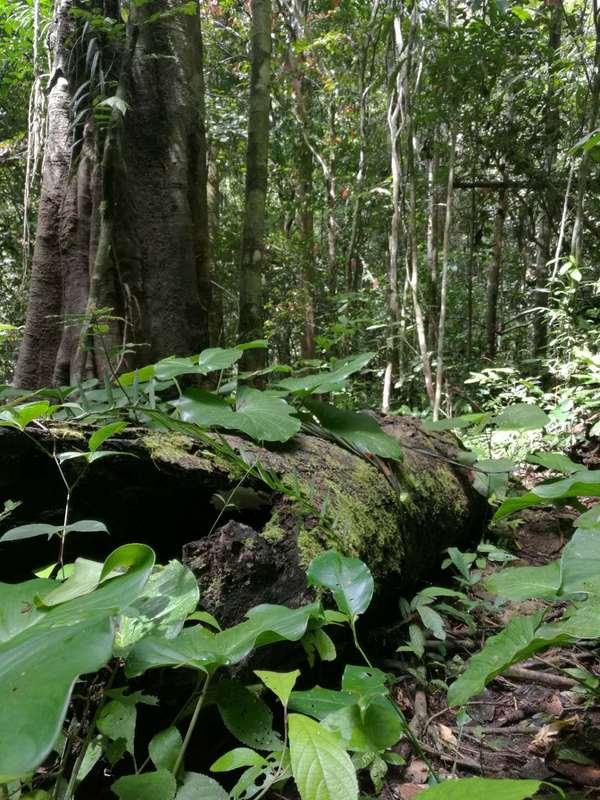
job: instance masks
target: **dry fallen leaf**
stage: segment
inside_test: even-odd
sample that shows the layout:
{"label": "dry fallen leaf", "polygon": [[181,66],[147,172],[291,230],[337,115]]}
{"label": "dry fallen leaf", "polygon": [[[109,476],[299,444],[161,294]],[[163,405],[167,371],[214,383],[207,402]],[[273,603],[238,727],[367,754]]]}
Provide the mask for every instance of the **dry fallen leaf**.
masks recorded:
{"label": "dry fallen leaf", "polygon": [[562,720],[556,720],[548,724],[543,726],[529,744],[529,751],[536,754],[543,755],[547,754],[559,736],[563,731],[572,729],[577,722],[577,717],[572,717]]}
{"label": "dry fallen leaf", "polygon": [[435,726],[435,734],[438,741],[442,746],[449,747],[455,749],[458,745],[458,741],[452,729],[442,723],[437,723]]}
{"label": "dry fallen leaf", "polygon": [[423,784],[426,782],[429,772],[429,770],[425,762],[419,759],[413,759],[406,770],[404,776],[409,783],[414,784]]}
{"label": "dry fallen leaf", "polygon": [[397,787],[399,800],[411,800],[426,789],[428,788],[427,785],[421,785],[406,783]]}

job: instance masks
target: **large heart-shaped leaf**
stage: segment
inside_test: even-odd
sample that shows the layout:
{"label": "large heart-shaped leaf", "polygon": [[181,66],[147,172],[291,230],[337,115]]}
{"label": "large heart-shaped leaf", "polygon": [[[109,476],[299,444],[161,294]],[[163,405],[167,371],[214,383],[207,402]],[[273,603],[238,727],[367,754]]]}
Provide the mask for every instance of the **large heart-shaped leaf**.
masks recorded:
{"label": "large heart-shaped leaf", "polygon": [[354,767],[347,753],[339,743],[337,736],[309,717],[297,714],[290,714],[288,726],[292,772],[302,800],[358,800],[358,785]]}
{"label": "large heart-shaped leaf", "polygon": [[[113,552],[105,562],[101,575],[105,580],[95,591],[47,609],[36,608],[34,601],[35,596],[57,586],[55,581],[30,581],[23,585],[23,592],[0,586],[0,596],[13,602],[12,608],[4,608],[4,640],[0,645],[0,731],[11,731],[11,736],[0,736],[0,781],[20,776],[33,770],[42,762],[57,738],[66,712],[73,684],[79,675],[97,670],[107,662],[111,655],[114,635],[112,618],[122,608],[133,602],[148,579],[154,560],[153,550],[144,545],[127,545]],[[19,626],[14,623],[19,612],[23,618]]]}
{"label": "large heart-shaped leaf", "polygon": [[284,442],[288,440],[300,431],[301,424],[299,419],[295,416],[295,410],[285,400],[246,386],[239,386],[237,394],[237,411],[236,415],[237,427],[257,441],[270,441]]}
{"label": "large heart-shaped leaf", "polygon": [[364,613],[371,601],[374,589],[374,583],[373,578],[367,566],[357,558],[343,556],[334,550],[330,550],[315,557],[311,562],[307,571],[307,578],[309,586],[316,586],[326,588],[330,590],[340,611],[352,618]]}

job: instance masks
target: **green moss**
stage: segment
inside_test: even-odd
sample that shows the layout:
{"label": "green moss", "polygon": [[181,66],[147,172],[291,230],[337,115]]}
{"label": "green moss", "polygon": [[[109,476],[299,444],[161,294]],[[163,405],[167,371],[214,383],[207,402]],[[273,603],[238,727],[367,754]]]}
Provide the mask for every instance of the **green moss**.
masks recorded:
{"label": "green moss", "polygon": [[260,537],[267,541],[272,543],[280,541],[285,537],[285,532],[280,523],[280,515],[278,510],[276,510],[271,517],[266,525],[260,533]]}
{"label": "green moss", "polygon": [[191,438],[181,434],[169,432],[154,432],[143,435],[141,441],[153,460],[176,464],[183,467],[213,471],[209,461],[190,452],[193,442]]}
{"label": "green moss", "polygon": [[383,481],[377,468],[365,461],[360,460],[350,474],[337,463],[329,471],[327,476],[318,478],[321,497],[329,496],[326,519],[313,529],[303,528],[298,537],[299,560],[305,567],[313,557],[324,550],[334,547],[349,555],[354,555],[366,561],[375,573],[379,571],[400,571],[404,553],[398,533],[398,499],[393,489]]}
{"label": "green moss", "polygon": [[50,429],[53,437],[57,439],[75,439],[82,442],[86,442],[86,436],[79,430],[74,427],[70,427],[66,425],[54,425]]}

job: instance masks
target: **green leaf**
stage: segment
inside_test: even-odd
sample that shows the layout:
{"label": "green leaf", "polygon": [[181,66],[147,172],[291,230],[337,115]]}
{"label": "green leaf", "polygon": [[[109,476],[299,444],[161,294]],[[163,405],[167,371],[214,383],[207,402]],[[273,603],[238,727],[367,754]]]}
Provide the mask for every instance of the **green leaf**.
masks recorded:
{"label": "green leaf", "polygon": [[588,510],[580,515],[573,523],[574,527],[578,528],[591,529],[600,528],[600,503],[597,503]]}
{"label": "green leaf", "polygon": [[350,691],[338,691],[330,689],[326,689],[317,686],[310,690],[292,692],[289,702],[290,709],[315,718],[321,720],[341,709],[356,704],[356,698]]}
{"label": "green leaf", "polygon": [[214,772],[225,772],[235,770],[243,767],[256,766],[262,766],[265,762],[265,758],[254,750],[247,748],[235,748],[222,756],[211,765],[210,770]]}
{"label": "green leaf", "polygon": [[300,431],[301,425],[300,421],[295,415],[295,410],[285,400],[246,386],[239,386],[237,393],[237,409],[236,418],[239,429],[246,433],[257,441],[284,442],[288,440]]}
{"label": "green leaf", "polygon": [[298,641],[305,635],[309,620],[323,621],[323,612],[318,602],[295,609],[267,604],[250,609],[246,620],[231,628],[215,633],[201,625],[185,628],[174,638],[157,635],[147,636],[135,644],[127,660],[126,671],[129,676],[140,674],[148,668],[167,666],[186,666],[212,673],[219,667],[237,664],[256,648],[284,640]]}
{"label": "green leaf", "polygon": [[478,778],[466,778],[455,780],[447,780],[422,792],[419,797],[425,800],[524,800],[536,794],[544,782],[536,780],[500,779]]}
{"label": "green leaf", "polygon": [[164,769],[172,772],[176,763],[178,755],[181,750],[182,744],[182,738],[179,730],[173,726],[160,731],[151,740],[148,747],[150,757],[157,770]]}
{"label": "green leaf", "polygon": [[294,394],[302,396],[313,394],[324,394],[340,390],[349,376],[361,370],[374,357],[376,353],[363,353],[338,362],[333,370],[309,375],[303,377],[289,378],[278,381],[274,384],[283,388]]}
{"label": "green leaf", "polygon": [[532,404],[524,403],[516,403],[506,408],[492,420],[499,430],[511,430],[524,431],[537,430],[543,428],[549,424],[550,420],[549,416],[538,407]]}
{"label": "green leaf", "polygon": [[337,732],[343,740],[346,749],[358,752],[378,752],[396,744],[401,737],[404,729],[403,723],[394,706],[387,697],[375,697],[363,708],[357,703],[351,706],[345,707],[329,715],[322,720],[323,726],[330,730]]}
{"label": "green leaf", "polygon": [[90,452],[94,452],[110,437],[119,433],[127,427],[127,422],[121,421],[116,421],[107,424],[94,432],[88,441],[88,448]]}
{"label": "green leaf", "polygon": [[271,689],[283,705],[287,706],[291,693],[300,674],[300,670],[284,673],[280,673],[268,671],[260,671],[254,670],[255,673],[267,688]]}
{"label": "green leaf", "polygon": [[424,429],[428,431],[440,431],[464,429],[484,424],[491,420],[491,415],[487,413],[473,413],[445,419],[434,421],[430,419],[424,420],[423,425]]}
{"label": "green leaf", "polygon": [[123,703],[118,700],[111,700],[102,707],[97,717],[96,726],[99,732],[112,741],[124,740],[126,751],[133,755],[134,751],[134,743],[137,715],[135,704]]}
{"label": "green leaf", "polygon": [[185,391],[183,397],[171,403],[179,410],[182,421],[191,422],[205,428],[216,427],[240,431],[259,441],[286,441],[298,432],[301,426],[300,421],[296,418],[294,409],[283,400],[248,387],[239,387],[237,397],[237,409],[235,413],[224,400],[216,395],[201,389],[190,389]]}
{"label": "green leaf", "polygon": [[42,523],[35,523],[16,527],[9,530],[0,538],[0,541],[14,541],[37,537],[38,536],[45,536],[49,539],[53,536],[60,535],[64,532],[68,534],[72,532],[95,533],[109,533],[104,523],[94,520],[80,520],[80,521],[69,524],[64,528],[60,525],[53,525]]}
{"label": "green leaf", "polygon": [[527,461],[532,464],[540,465],[549,470],[562,473],[569,475],[581,470],[581,465],[575,463],[564,454],[556,452],[550,453],[536,453],[527,455]]}
{"label": "green leaf", "polygon": [[351,692],[357,696],[363,708],[374,698],[383,696],[387,698],[388,692],[386,684],[386,674],[380,670],[372,667],[350,665],[346,665],[341,682],[342,690]]}
{"label": "green leaf", "polygon": [[116,652],[123,656],[133,644],[151,633],[161,633],[169,638],[179,634],[185,621],[197,606],[199,599],[198,583],[190,569],[176,560],[172,560],[167,565],[156,565],[141,594],[130,607],[124,609],[118,621],[115,643]]}
{"label": "green leaf", "polygon": [[421,619],[423,625],[433,633],[434,637],[442,641],[446,639],[446,634],[443,621],[441,615],[429,606],[417,606],[417,612]]}
{"label": "green leaf", "polygon": [[310,718],[299,714],[290,714],[288,724],[292,772],[302,800],[358,800],[358,786],[355,771],[349,756],[339,743],[335,735]]}
{"label": "green leaf", "polygon": [[118,779],[111,787],[112,791],[118,796],[119,800],[154,800],[174,800],[177,788],[175,777],[166,770],[157,770],[159,771],[124,776]]}
{"label": "green leaf", "polygon": [[373,578],[367,566],[357,558],[343,556],[334,550],[330,550],[315,557],[311,562],[306,573],[309,586],[316,586],[326,588],[331,591],[339,610],[353,618],[363,613],[368,607],[372,599],[374,588]]}
{"label": "green leaf", "polygon": [[[78,676],[100,669],[111,657],[114,634],[112,616],[135,599],[147,580],[153,565],[154,557],[152,550],[144,545],[127,545],[113,552],[105,562],[102,574],[107,569],[116,576],[106,580],[93,592],[44,610],[35,607],[30,591],[40,591],[42,585],[55,586],[55,582],[30,581],[7,591],[0,583],[0,598],[16,604],[11,609],[2,604],[3,622],[0,628],[6,637],[0,645],[0,731],[11,730],[12,736],[0,736],[0,770],[4,776],[17,777],[32,771],[44,760],[58,736],[67,710],[72,687]],[[23,618],[17,626],[15,621],[19,612]]]}
{"label": "green leaf", "polygon": [[55,589],[45,595],[38,601],[40,605],[50,607],[89,593],[96,589],[100,581],[103,564],[79,557],[74,563],[71,575]]}
{"label": "green leaf", "polygon": [[201,373],[205,375],[211,372],[227,369],[233,366],[244,354],[240,347],[227,349],[219,348],[210,348],[202,351],[198,358],[198,366]]}
{"label": "green leaf", "polygon": [[560,564],[558,560],[542,566],[526,567],[513,567],[505,569],[492,575],[485,580],[485,587],[490,593],[498,595],[504,599],[516,601],[537,597],[545,599],[555,598],[559,590],[560,584]]}
{"label": "green leaf", "polygon": [[600,497],[600,471],[582,470],[563,479],[539,484],[526,494],[505,500],[496,512],[493,519],[498,520],[518,510],[561,500],[565,500],[576,497]]}
{"label": "green leaf", "polygon": [[224,723],[228,730],[240,741],[247,746],[261,750],[267,750],[276,749],[283,746],[279,736],[273,729],[273,715],[269,708],[259,697],[237,681],[224,680],[219,684],[216,699],[218,708]]}
{"label": "green leaf", "polygon": [[184,780],[176,795],[176,800],[229,800],[229,795],[214,779],[202,774],[189,772],[184,775]]}
{"label": "green leaf", "polygon": [[339,408],[324,402],[315,400],[305,400],[304,404],[317,419],[322,427],[334,434],[354,449],[361,453],[377,455],[383,458],[401,460],[403,456],[400,444],[396,439],[383,431],[376,420],[368,414]]}
{"label": "green leaf", "polygon": [[501,673],[509,666],[528,657],[549,644],[545,636],[536,636],[544,612],[525,617],[513,617],[501,632],[487,640],[482,650],[470,658],[464,671],[450,687],[448,693],[448,706],[460,706],[482,691],[490,680]]}

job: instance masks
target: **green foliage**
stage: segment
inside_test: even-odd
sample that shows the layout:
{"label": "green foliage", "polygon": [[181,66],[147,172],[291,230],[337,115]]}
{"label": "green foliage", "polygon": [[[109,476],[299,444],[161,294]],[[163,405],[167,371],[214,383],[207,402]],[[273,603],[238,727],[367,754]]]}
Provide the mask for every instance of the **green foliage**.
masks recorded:
{"label": "green foliage", "polygon": [[449,780],[428,789],[421,796],[427,800],[488,800],[525,800],[537,794],[544,784],[543,780],[535,780],[495,779],[479,778],[469,778],[457,780]]}

